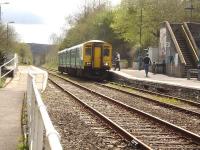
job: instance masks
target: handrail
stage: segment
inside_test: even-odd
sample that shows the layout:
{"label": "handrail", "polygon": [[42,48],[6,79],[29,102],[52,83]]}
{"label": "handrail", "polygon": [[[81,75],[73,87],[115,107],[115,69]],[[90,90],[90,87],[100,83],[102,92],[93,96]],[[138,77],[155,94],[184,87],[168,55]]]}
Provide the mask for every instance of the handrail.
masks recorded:
{"label": "handrail", "polygon": [[[17,68],[18,58],[16,53],[13,58],[7,62],[0,66],[0,82],[1,80],[1,79],[11,72]],[[7,72],[3,75],[1,74],[2,68],[3,67],[12,62],[13,60],[14,64],[14,68],[13,68]]]}
{"label": "handrail", "polygon": [[[28,124],[29,132],[28,137],[29,149],[32,150],[43,150],[43,148],[47,147],[48,149],[55,150],[62,150],[62,147],[60,143],[60,137],[58,133],[55,129],[51,121],[45,106],[43,102],[40,94],[38,90],[35,82],[35,78],[34,74],[30,71],[28,74],[27,94],[27,99],[28,119]],[[43,138],[44,130],[42,129],[45,129],[46,133],[47,142],[43,142]]]}
{"label": "handrail", "polygon": [[187,33],[188,33],[189,39],[190,39],[193,46],[197,54],[198,50],[198,48],[194,39],[187,24],[185,21],[183,24],[185,28]]}
{"label": "handrail", "polygon": [[6,65],[8,64],[15,59],[15,55],[11,60],[7,62],[0,66],[0,68],[1,68]]}
{"label": "handrail", "polygon": [[168,21],[165,21],[165,23],[169,32],[173,42],[178,53],[180,57],[181,62],[185,65],[186,65],[186,62],[181,51],[177,41],[174,34]]}
{"label": "handrail", "polygon": [[188,35],[183,25],[181,26],[185,36],[186,36],[186,38],[189,43],[188,43],[190,47],[190,48],[192,51],[192,53],[195,59],[195,62],[198,63],[199,61],[199,59],[193,46],[189,37],[188,36]]}

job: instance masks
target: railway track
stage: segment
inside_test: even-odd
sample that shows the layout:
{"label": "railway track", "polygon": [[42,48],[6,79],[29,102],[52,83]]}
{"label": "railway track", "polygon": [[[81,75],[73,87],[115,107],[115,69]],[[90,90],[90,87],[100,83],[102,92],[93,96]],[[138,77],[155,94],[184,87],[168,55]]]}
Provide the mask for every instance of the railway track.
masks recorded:
{"label": "railway track", "polygon": [[109,127],[98,117],[85,107],[84,107],[73,98],[69,96],[66,96],[66,93],[58,88],[50,82],[48,84],[48,88],[43,95],[45,98],[45,104],[48,108],[48,110],[54,124],[62,137],[61,140],[64,149],[125,149],[125,150],[134,148],[133,145],[120,136]]}
{"label": "railway track", "polygon": [[189,114],[195,115],[200,117],[200,103],[194,102],[188,100],[172,98],[173,97],[168,97],[163,95],[163,97],[159,97],[152,94],[154,93],[146,93],[138,91],[122,88],[118,86],[113,86],[108,84],[103,84],[95,83],[98,85],[108,88],[127,94],[137,97],[142,98],[147,100],[158,104],[164,106],[174,108],[178,110],[182,111]]}
{"label": "railway track", "polygon": [[[97,85],[93,83],[81,80],[78,80],[79,83],[88,87],[89,88],[104,94],[117,100],[127,104],[131,106],[149,113],[179,126],[185,129],[200,135],[200,125],[199,127],[200,122],[199,107],[198,103],[189,102],[184,100],[167,99],[167,103],[165,98],[159,97],[149,94],[147,94],[143,92],[142,93],[134,90],[135,91],[128,91],[123,89],[123,87],[112,87],[103,85],[98,83]],[[166,102],[163,102],[163,98],[164,100]],[[75,80],[77,80],[76,77]]]}
{"label": "railway track", "polygon": [[[109,84],[100,84],[98,85],[106,86],[113,89],[130,94],[141,95],[146,95],[152,97],[153,94],[154,98],[155,101],[155,97],[156,97],[160,102],[169,104],[171,99],[175,105],[176,106],[180,106],[184,108],[185,109],[189,108],[189,110],[193,110],[199,114],[200,114],[200,103],[185,99],[177,97],[164,94],[147,90],[134,87],[132,87],[125,85],[120,84],[113,82],[106,82]],[[52,69],[48,70],[56,73],[58,71],[54,69]],[[163,98],[169,100],[169,102],[163,102]],[[159,96],[161,99],[159,100]]]}
{"label": "railway track", "polygon": [[[92,109],[96,109],[99,114],[104,114],[101,116],[105,116],[111,123],[115,123],[115,125],[108,124],[113,128],[117,126],[119,127],[116,131],[120,130],[120,134],[127,138],[127,139],[136,145],[138,145],[143,148],[148,149],[167,149],[172,148],[176,149],[180,148],[187,149],[199,149],[200,147],[199,142],[200,144],[200,137],[197,135],[160,119],[151,115],[134,108],[103,95],[96,92],[92,90],[79,85],[79,87],[74,83],[70,83],[63,80],[55,76],[50,75],[51,79],[50,80],[60,87],[63,91],[67,91],[75,96],[84,103],[84,105],[88,107],[92,107]],[[126,136],[132,136],[128,138]],[[125,133],[121,131],[125,131],[126,135]],[[131,135],[136,135],[134,136]]]}
{"label": "railway track", "polygon": [[112,85],[109,87],[118,87],[115,89],[126,89],[130,91],[139,91],[139,92],[147,94],[147,93],[151,95],[155,95],[155,96],[164,98],[171,99],[181,102],[189,104],[193,106],[200,107],[200,103],[198,102],[196,102],[189,100],[178,97],[168,95],[160,93],[147,90],[139,88],[129,86],[120,84],[113,82],[108,82],[108,85]]}

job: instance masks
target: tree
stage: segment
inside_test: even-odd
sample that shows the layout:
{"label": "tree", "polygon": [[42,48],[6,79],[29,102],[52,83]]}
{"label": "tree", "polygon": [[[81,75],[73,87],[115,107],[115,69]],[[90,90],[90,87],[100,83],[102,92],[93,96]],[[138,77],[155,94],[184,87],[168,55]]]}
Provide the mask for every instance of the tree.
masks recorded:
{"label": "tree", "polygon": [[7,55],[9,55],[15,52],[15,47],[17,42],[17,38],[14,30],[12,27],[7,28],[7,26],[5,24],[1,23],[0,26],[0,64],[2,64],[6,61]]}
{"label": "tree", "polygon": [[25,64],[32,64],[33,59],[32,61],[32,55],[31,51],[30,46],[25,43],[18,43],[18,45],[16,47],[16,51],[18,54],[20,63]]}

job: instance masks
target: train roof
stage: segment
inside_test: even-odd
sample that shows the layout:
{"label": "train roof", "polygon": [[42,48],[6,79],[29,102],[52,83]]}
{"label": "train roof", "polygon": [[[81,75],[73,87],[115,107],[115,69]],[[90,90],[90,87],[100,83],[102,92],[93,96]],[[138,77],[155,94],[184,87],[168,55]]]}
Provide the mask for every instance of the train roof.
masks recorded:
{"label": "train roof", "polygon": [[85,42],[74,46],[69,48],[64,49],[58,52],[58,54],[62,53],[71,49],[81,47],[85,44],[88,43],[107,43],[105,41],[99,40],[91,40],[86,42]]}

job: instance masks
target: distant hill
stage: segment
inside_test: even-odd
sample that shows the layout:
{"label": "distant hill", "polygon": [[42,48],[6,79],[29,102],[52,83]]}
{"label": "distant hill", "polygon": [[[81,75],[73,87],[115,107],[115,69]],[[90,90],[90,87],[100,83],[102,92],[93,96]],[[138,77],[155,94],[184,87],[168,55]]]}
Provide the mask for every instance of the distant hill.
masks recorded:
{"label": "distant hill", "polygon": [[33,63],[34,65],[39,66],[45,63],[45,57],[48,51],[49,50],[50,50],[53,45],[45,44],[30,43],[26,43],[30,46],[32,52],[33,58]]}

